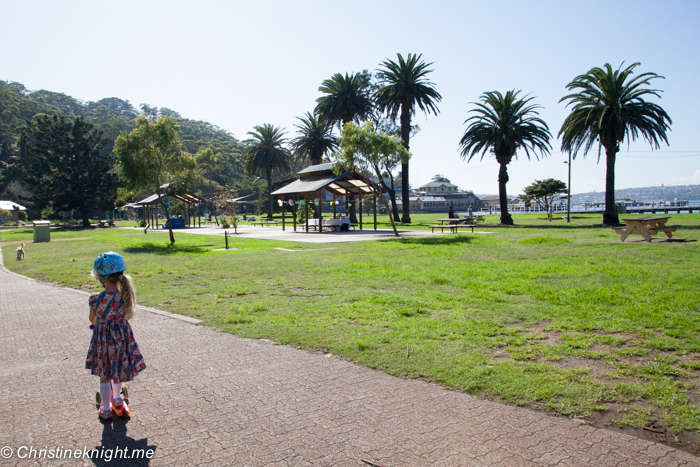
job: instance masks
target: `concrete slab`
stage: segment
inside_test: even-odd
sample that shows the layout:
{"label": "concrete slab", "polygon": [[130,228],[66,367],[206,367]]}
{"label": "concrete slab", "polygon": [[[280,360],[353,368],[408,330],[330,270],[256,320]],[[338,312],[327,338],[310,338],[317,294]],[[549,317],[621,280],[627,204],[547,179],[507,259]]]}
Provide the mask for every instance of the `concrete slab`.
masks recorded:
{"label": "concrete slab", "polygon": [[[237,228],[237,234],[232,228],[225,230],[232,236],[247,238],[320,244],[329,243],[339,243],[378,240],[388,240],[400,238],[425,237],[431,237],[455,234],[432,232],[428,230],[399,230],[400,237],[396,237],[392,229],[367,229],[344,232],[303,232],[299,226],[295,233],[289,225],[283,231],[281,226],[254,227],[249,225],[244,225]],[[175,230],[176,235],[183,233],[188,234],[212,235],[224,236],[224,229],[216,226],[203,226],[198,228]],[[159,230],[149,230],[147,234],[157,234],[168,233],[168,230],[157,229]],[[495,232],[476,231],[472,234],[492,234]],[[123,227],[121,229],[138,230],[133,228]],[[459,232],[465,234],[473,235],[469,232]]]}

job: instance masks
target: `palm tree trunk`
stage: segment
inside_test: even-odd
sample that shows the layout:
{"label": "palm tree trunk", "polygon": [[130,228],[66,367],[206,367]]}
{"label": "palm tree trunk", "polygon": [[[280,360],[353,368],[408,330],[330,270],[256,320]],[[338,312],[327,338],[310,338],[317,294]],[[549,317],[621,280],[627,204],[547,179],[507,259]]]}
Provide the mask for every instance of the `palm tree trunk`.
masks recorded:
{"label": "palm tree trunk", "polygon": [[509,179],[507,172],[507,164],[500,163],[500,165],[498,182],[499,180],[499,199],[501,211],[501,215],[500,220],[501,224],[506,225],[512,225],[514,224],[511,216],[508,211],[508,201],[506,189],[506,184]]}
{"label": "palm tree trunk", "polygon": [[272,178],[271,173],[272,173],[271,169],[270,169],[266,171],[266,175],[268,184],[268,192],[269,196],[268,211],[268,218],[272,220],[273,214],[273,197],[271,193],[272,193]]}
{"label": "palm tree trunk", "polygon": [[605,212],[603,216],[603,225],[618,225],[620,224],[615,203],[615,162],[617,151],[617,147],[606,148],[606,162],[607,166],[606,177]]}
{"label": "palm tree trunk", "polygon": [[[402,214],[401,223],[411,223],[410,215],[409,182],[409,165],[407,160],[405,163],[402,163]],[[401,136],[404,146],[408,152],[409,149],[410,131],[410,110],[407,102],[402,102],[401,111]]]}

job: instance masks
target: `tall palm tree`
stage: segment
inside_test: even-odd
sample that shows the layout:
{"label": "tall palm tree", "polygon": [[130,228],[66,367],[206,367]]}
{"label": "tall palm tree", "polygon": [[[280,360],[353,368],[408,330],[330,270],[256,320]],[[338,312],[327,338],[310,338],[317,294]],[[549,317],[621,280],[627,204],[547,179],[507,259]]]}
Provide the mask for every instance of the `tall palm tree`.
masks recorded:
{"label": "tall palm tree", "polygon": [[322,120],[328,122],[332,125],[337,124],[341,127],[349,122],[369,119],[373,113],[373,103],[365,82],[360,74],[353,73],[344,75],[337,73],[329,79],[323,81],[318,90],[326,95],[318,98],[315,113]]}
{"label": "tall palm tree", "polygon": [[291,141],[291,144],[296,161],[308,161],[312,165],[321,164],[324,155],[337,149],[338,145],[336,138],[332,135],[332,125],[318,118],[309,112],[302,117],[297,117],[301,121],[301,125],[295,125],[298,129],[296,138]]}
{"label": "tall palm tree", "polygon": [[499,173],[499,198],[501,210],[501,224],[513,225],[512,217],[508,212],[506,186],[508,179],[507,166],[516,155],[518,149],[524,149],[529,160],[531,151],[538,160],[538,151],[543,157],[549,154],[551,134],[545,122],[539,118],[536,109],[542,107],[529,103],[535,98],[526,96],[521,99],[517,97],[520,91],[509,91],[503,96],[500,92],[494,91],[484,93],[481,97],[481,102],[475,103],[478,107],[469,112],[475,114],[463,122],[470,123],[460,142],[461,156],[469,161],[481,151],[481,160],[488,151],[493,154],[500,166]]}
{"label": "tall palm tree", "polygon": [[[401,138],[406,149],[409,150],[409,145],[411,129],[411,118],[415,114],[416,106],[427,114],[434,113],[436,116],[439,112],[436,103],[441,101],[441,96],[436,90],[433,83],[427,81],[426,75],[432,71],[427,68],[433,64],[421,61],[422,54],[409,54],[405,59],[398,53],[398,63],[387,59],[381,65],[385,68],[378,71],[378,77],[382,81],[382,85],[375,95],[376,104],[379,111],[386,112],[395,120],[400,112]],[[402,222],[410,224],[409,201],[409,168],[407,160],[402,166]]]}
{"label": "tall palm tree", "polygon": [[635,63],[624,69],[613,70],[610,64],[606,63],[603,69],[597,67],[589,70],[587,74],[578,76],[566,86],[569,91],[577,90],[578,92],[563,97],[560,102],[568,100],[567,106],[572,105],[572,110],[560,129],[558,136],[562,138],[561,148],[563,152],[575,156],[583,146],[584,157],[591,147],[598,141],[598,161],[600,160],[601,148],[605,147],[607,167],[604,224],[613,225],[619,224],[614,195],[614,172],[616,156],[625,137],[634,141],[641,135],[653,149],[660,149],[660,140],[668,144],[666,132],[670,130],[671,119],[660,106],[645,101],[642,96],[653,95],[660,98],[659,90],[646,88],[642,89],[641,85],[650,85],[650,80],[663,77],[651,72],[644,73],[632,78],[633,70],[641,63]]}
{"label": "tall palm tree", "polygon": [[[329,79],[323,81],[318,91],[326,94],[316,100],[317,104],[315,112],[321,120],[328,122],[332,125],[338,124],[341,129],[346,124],[353,121],[368,120],[373,114],[374,108],[371,96],[369,92],[367,80],[360,74],[353,73],[344,75],[337,73]],[[350,195],[347,201],[350,205],[349,213],[352,224],[357,222],[355,202],[355,195]]]}
{"label": "tall palm tree", "polygon": [[245,142],[248,144],[244,152],[246,159],[246,171],[251,175],[258,173],[264,173],[267,179],[269,199],[268,217],[272,218],[273,212],[272,181],[272,175],[274,171],[282,172],[291,170],[290,160],[291,156],[289,152],[284,146],[287,140],[282,136],[286,133],[280,128],[267,123],[263,125],[254,127],[255,131],[246,133],[253,137]]}

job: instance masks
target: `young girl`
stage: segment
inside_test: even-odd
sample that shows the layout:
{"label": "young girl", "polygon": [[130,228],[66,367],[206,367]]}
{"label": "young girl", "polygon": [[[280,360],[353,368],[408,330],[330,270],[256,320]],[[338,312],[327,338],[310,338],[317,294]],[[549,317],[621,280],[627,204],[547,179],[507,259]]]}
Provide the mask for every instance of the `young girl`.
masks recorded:
{"label": "young girl", "polygon": [[89,299],[90,312],[89,319],[93,326],[93,333],[86,361],[86,368],[91,369],[91,373],[100,377],[100,392],[102,403],[99,413],[101,419],[107,421],[112,419],[110,400],[116,412],[120,413],[124,403],[121,393],[122,383],[130,380],[146,367],[128,320],[132,317],[135,304],[135,292],[129,277],[124,274],[126,266],[122,256],[114,252],[107,252],[98,256],[94,263],[94,274],[105,288],[103,292],[91,295]]}

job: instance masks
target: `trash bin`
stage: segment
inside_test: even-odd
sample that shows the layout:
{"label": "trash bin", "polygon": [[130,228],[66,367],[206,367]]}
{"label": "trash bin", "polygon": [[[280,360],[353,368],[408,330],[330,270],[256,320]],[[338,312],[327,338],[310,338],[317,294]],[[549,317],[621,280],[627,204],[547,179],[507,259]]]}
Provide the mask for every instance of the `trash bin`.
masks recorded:
{"label": "trash bin", "polygon": [[33,239],[34,243],[45,242],[50,242],[50,221],[40,221],[32,221],[33,225]]}
{"label": "trash bin", "polygon": [[624,205],[617,205],[617,214],[625,214],[627,213],[626,206]]}

